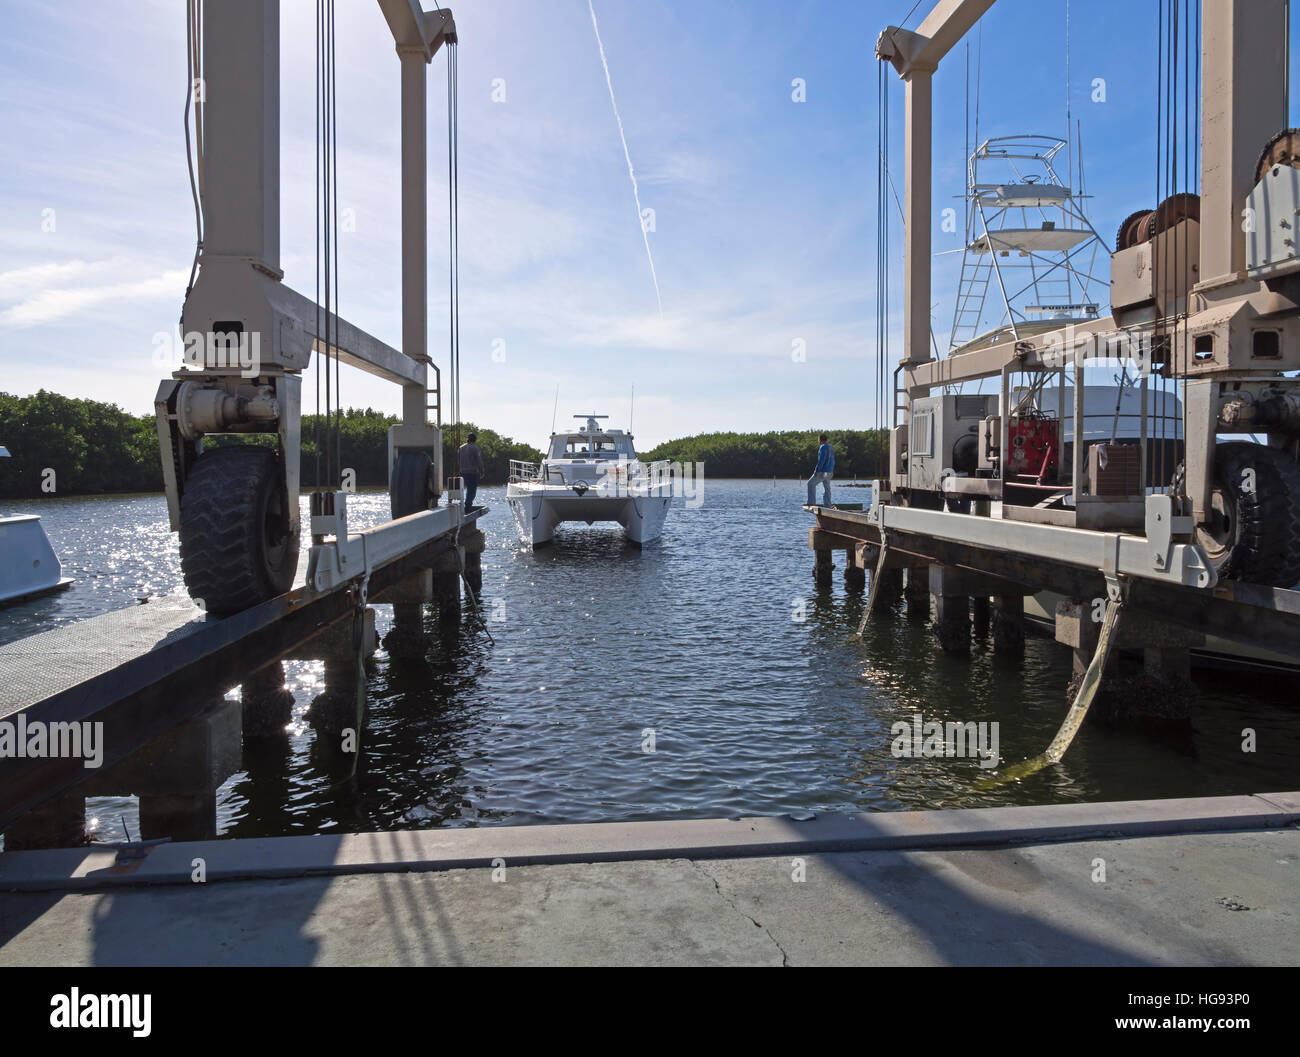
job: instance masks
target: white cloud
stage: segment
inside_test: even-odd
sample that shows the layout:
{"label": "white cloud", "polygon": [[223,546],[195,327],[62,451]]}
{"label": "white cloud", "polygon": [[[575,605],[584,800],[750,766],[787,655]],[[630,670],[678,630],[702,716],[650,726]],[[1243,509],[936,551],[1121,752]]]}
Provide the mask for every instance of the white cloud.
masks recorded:
{"label": "white cloud", "polygon": [[12,301],[40,291],[55,283],[64,283],[102,272],[114,266],[112,261],[89,262],[77,259],[61,263],[48,262],[29,266],[0,273],[0,301]]}
{"label": "white cloud", "polygon": [[[42,289],[0,312],[0,326],[18,328],[50,323],[79,313],[106,302],[122,303],[171,296],[179,303],[188,277],[187,270],[171,270],[150,278],[92,286]],[[60,267],[67,269],[59,278],[64,279],[96,269],[96,265],[87,265],[83,262],[71,262],[69,266],[37,266],[8,273],[0,279],[12,276],[24,277],[43,268]],[[70,265],[84,265],[79,270]]]}

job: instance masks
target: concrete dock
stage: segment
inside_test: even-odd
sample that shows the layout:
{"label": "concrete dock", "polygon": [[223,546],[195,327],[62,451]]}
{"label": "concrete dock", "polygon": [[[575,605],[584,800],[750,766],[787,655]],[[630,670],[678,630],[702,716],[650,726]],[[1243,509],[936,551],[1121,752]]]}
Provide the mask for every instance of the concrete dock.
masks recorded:
{"label": "concrete dock", "polygon": [[163,844],[146,849],[89,848],[0,853],[0,965],[684,964],[771,965],[830,964],[1199,965],[1296,964],[1300,927],[1300,792],[1180,800],[854,815],[459,829]]}

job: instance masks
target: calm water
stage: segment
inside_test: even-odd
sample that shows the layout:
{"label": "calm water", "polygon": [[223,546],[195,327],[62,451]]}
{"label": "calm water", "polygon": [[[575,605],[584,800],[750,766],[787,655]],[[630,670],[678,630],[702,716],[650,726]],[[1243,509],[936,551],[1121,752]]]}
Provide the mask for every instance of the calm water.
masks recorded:
{"label": "calm water", "polygon": [[[889,726],[920,711],[926,720],[999,722],[1001,759],[1010,763],[1043,750],[1064,715],[1070,655],[1048,639],[1031,637],[1022,664],[993,659],[987,642],[976,640],[970,660],[947,659],[934,648],[928,626],[907,619],[901,608],[852,643],[865,595],[845,590],[838,568],[833,589],[815,590],[799,482],[708,481],[700,509],[674,508],[662,542],[641,552],[626,546],[615,527],[567,527],[552,548],[533,553],[518,550],[501,488],[485,488],[483,595],[495,644],[469,623],[438,637],[425,662],[398,662],[379,652],[367,683],[368,717],[357,775],[317,740],[308,709],[324,683],[321,662],[285,662],[296,709],[287,740],[245,752],[244,765],[219,791],[219,821],[224,836],[415,827],[899,809],[1243,793],[1300,788],[1300,717],[1294,683],[1218,677],[1203,684],[1190,735],[1174,740],[1087,726],[1062,765],[1010,787],[980,794],[974,784],[988,774],[974,760],[893,757]],[[75,586],[61,595],[0,610],[0,642],[182,589],[176,548],[159,495],[7,503],[6,512],[38,512]],[[91,799],[93,824],[104,833],[137,832],[133,798]],[[353,524],[377,523],[387,516],[386,494],[359,495]],[[1242,728],[1257,730],[1258,752],[1241,752]],[[390,610],[379,606],[380,636],[391,626]],[[653,730],[654,753],[642,751]],[[865,493],[841,490],[842,501]]]}

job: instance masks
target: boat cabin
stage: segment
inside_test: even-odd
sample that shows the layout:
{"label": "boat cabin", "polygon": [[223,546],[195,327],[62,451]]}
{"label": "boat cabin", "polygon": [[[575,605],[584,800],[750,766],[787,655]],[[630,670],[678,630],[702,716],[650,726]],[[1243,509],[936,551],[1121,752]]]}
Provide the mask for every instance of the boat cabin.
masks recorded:
{"label": "boat cabin", "polygon": [[621,430],[601,428],[597,420],[606,416],[574,416],[587,419],[585,427],[576,431],[551,434],[548,461],[564,461],[635,460],[636,456],[631,435]]}

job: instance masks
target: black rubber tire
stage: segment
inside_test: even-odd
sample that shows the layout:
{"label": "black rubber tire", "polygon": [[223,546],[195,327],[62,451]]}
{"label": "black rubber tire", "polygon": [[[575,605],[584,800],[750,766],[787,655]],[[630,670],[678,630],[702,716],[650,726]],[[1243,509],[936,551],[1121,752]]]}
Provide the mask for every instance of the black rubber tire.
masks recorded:
{"label": "black rubber tire", "polygon": [[208,612],[221,616],[237,613],[290,590],[299,560],[299,536],[289,533],[285,507],[286,498],[275,451],[250,444],[209,449],[200,455],[187,479],[181,501],[180,550],[182,571],[187,590]]}
{"label": "black rubber tire", "polygon": [[396,519],[429,509],[433,506],[435,498],[432,461],[427,453],[420,451],[404,451],[399,454],[393,470],[390,493],[392,518]]}
{"label": "black rubber tire", "polygon": [[[1272,587],[1291,588],[1300,583],[1300,466],[1282,450],[1246,441],[1235,441],[1216,444],[1212,503],[1217,513],[1211,527],[1197,526],[1197,541],[1205,550],[1221,579],[1235,579]],[[1179,491],[1184,468],[1180,466],[1175,477],[1175,488]],[[1253,475],[1254,487],[1248,490],[1244,483]]]}

